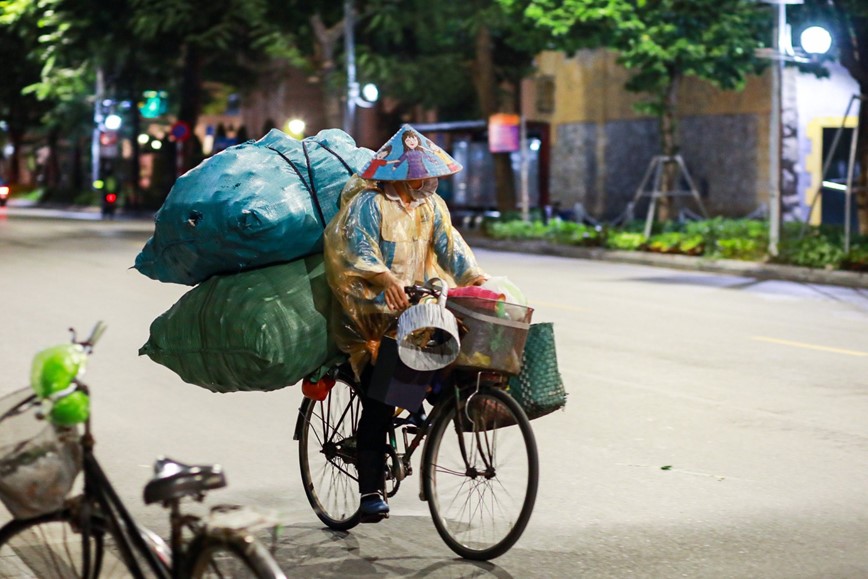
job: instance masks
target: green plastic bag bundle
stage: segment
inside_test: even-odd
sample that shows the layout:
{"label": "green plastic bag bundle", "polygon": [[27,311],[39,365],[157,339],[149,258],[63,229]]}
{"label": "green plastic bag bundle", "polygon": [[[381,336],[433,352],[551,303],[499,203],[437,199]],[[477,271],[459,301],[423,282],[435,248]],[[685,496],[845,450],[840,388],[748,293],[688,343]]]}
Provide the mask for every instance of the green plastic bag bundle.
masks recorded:
{"label": "green plastic bag bundle", "polygon": [[357,147],[352,137],[337,129],[329,129],[300,141],[274,129],[261,139],[231,147],[207,159],[178,179],[155,217],[155,231],[135,259],[135,268],[148,277],[165,282],[195,285],[217,274],[226,274],[293,260],[322,251],[322,234],[325,226],[338,210],[340,193],[346,181],[372,158],[371,150]]}
{"label": "green plastic bag bundle", "polygon": [[326,282],[322,255],[316,255],[285,264],[275,265],[228,276],[215,276],[186,293],[168,310],[151,323],[149,341],[138,351],[175,372],[186,382],[217,392],[252,391],[270,391],[294,384],[323,365],[335,361],[340,355],[328,333],[328,319],[331,306],[331,292]]}

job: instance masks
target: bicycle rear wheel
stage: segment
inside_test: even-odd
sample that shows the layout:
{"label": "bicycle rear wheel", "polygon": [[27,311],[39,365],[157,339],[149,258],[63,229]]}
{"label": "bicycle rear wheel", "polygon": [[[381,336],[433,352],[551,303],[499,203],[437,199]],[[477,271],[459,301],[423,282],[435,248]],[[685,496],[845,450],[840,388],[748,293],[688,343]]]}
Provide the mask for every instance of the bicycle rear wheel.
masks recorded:
{"label": "bicycle rear wheel", "polygon": [[[25,520],[14,520],[0,528],[0,577],[22,577],[62,579],[77,579],[126,577],[131,576],[117,545],[117,540],[104,519],[97,515],[90,519],[90,533],[86,542],[78,519],[69,509]],[[146,577],[155,577],[142,560],[139,565]],[[153,548],[147,537],[143,532],[146,542]]]}
{"label": "bicycle rear wheel", "polygon": [[454,399],[447,402],[433,424],[427,440],[422,461],[423,488],[436,529],[447,545],[461,557],[476,560],[487,560],[500,556],[512,547],[524,531],[534,506],[538,484],[538,455],[534,436],[527,417],[512,397],[504,391],[489,388],[471,396],[456,406]]}
{"label": "bicycle rear wheel", "polygon": [[347,530],[356,526],[360,520],[356,444],[356,433],[362,409],[360,398],[349,384],[338,380],[324,401],[319,402],[307,399],[302,409],[303,417],[299,439],[299,456],[301,475],[305,493],[318,518],[329,528],[337,530]]}
{"label": "bicycle rear wheel", "polygon": [[286,577],[268,551],[260,543],[245,536],[235,535],[222,537],[202,535],[195,538],[190,545],[187,555],[188,567],[181,576],[193,579],[214,578],[240,578],[254,577],[260,579],[286,579]]}

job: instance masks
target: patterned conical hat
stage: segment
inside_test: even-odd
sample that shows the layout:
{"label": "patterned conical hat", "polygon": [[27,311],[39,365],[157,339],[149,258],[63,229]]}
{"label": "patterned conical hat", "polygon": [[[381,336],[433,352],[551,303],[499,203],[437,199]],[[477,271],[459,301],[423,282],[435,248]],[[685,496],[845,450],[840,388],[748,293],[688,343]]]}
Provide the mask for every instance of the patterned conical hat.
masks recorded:
{"label": "patterned conical hat", "polygon": [[373,159],[363,167],[359,174],[364,179],[387,181],[397,181],[443,177],[453,174],[461,170],[462,166],[441,148],[409,125],[405,123],[392,138],[378,150]]}

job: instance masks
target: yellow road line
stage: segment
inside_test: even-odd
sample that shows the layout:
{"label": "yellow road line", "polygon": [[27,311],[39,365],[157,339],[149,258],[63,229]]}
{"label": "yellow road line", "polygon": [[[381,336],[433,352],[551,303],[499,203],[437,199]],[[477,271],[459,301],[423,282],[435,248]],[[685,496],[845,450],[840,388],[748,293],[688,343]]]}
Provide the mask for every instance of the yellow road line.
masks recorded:
{"label": "yellow road line", "polygon": [[588,308],[584,308],[548,302],[543,302],[535,300],[533,304],[528,304],[535,307],[538,306],[542,306],[576,312],[587,312],[592,311]]}
{"label": "yellow road line", "polygon": [[751,339],[756,340],[785,345],[795,347],[830,352],[861,357],[868,356],[868,352],[843,349],[798,342],[773,338],[760,336],[755,336]]}

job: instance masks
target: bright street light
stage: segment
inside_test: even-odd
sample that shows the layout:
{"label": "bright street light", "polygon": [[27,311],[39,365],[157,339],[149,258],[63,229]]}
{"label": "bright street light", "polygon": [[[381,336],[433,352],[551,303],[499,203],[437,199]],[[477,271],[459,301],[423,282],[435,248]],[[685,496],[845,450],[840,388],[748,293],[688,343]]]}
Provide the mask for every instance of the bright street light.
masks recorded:
{"label": "bright street light", "polygon": [[304,137],[304,131],[306,127],[306,123],[302,120],[297,118],[295,118],[288,121],[286,125],[287,131],[292,137],[300,139]]}
{"label": "bright street light", "polygon": [[115,114],[109,114],[105,119],[104,123],[106,129],[111,130],[118,130],[122,124],[122,120],[120,116]]}
{"label": "bright street light", "polygon": [[832,37],[828,30],[820,26],[812,26],[805,29],[800,36],[800,44],[805,51],[810,54],[821,55],[826,53],[830,50],[832,43]]}
{"label": "bright street light", "polygon": [[374,83],[369,83],[364,85],[362,89],[362,97],[367,101],[372,103],[377,101],[379,94],[378,88]]}
{"label": "bright street light", "polygon": [[137,142],[141,145],[143,145],[147,144],[151,137],[147,134],[143,133],[139,134],[137,138]]}

